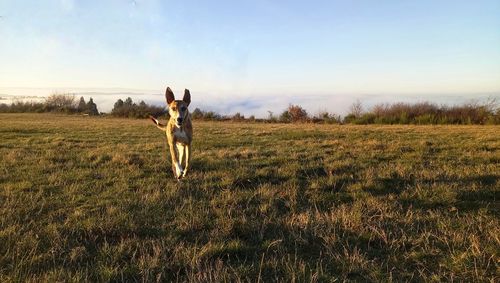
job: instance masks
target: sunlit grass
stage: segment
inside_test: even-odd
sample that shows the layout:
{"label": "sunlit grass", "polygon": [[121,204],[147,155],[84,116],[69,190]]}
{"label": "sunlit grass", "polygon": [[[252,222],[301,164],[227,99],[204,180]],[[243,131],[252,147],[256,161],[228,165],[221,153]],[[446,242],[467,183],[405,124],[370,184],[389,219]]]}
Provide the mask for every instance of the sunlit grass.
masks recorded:
{"label": "sunlit grass", "polygon": [[327,281],[335,280],[380,281],[436,280],[441,281],[498,281],[500,238],[499,211],[500,139],[498,126],[360,126],[227,123],[219,122],[195,122],[193,166],[188,178],[179,184],[173,178],[164,134],[156,129],[149,121],[35,114],[1,114],[0,119],[0,281],[105,281],[112,280],[209,281],[268,280]]}

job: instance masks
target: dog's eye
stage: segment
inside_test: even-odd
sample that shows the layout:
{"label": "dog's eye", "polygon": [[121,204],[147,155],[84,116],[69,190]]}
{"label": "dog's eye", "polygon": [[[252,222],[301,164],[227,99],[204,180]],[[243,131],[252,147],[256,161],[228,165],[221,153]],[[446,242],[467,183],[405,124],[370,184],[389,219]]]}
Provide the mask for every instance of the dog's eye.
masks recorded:
{"label": "dog's eye", "polygon": [[172,107],[173,112],[174,111],[177,111],[177,108],[176,107]]}
{"label": "dog's eye", "polygon": [[181,111],[184,111],[188,108],[185,107],[181,107]]}

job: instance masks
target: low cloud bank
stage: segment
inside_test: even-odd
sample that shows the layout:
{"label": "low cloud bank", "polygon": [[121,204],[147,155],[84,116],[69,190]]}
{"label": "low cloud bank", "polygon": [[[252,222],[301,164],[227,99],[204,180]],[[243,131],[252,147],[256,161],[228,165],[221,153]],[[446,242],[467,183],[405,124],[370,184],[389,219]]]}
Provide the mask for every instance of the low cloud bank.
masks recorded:
{"label": "low cloud bank", "polygon": [[[489,98],[500,98],[500,93],[484,93],[459,95],[455,94],[415,95],[380,94],[326,94],[312,94],[308,93],[298,94],[265,94],[244,96],[240,95],[225,94],[221,95],[217,94],[192,90],[192,101],[191,109],[199,108],[206,111],[213,111],[225,115],[230,115],[238,112],[246,116],[254,115],[258,118],[265,118],[269,116],[269,112],[278,115],[291,104],[299,105],[313,115],[325,111],[343,116],[347,114],[351,105],[358,99],[367,110],[377,104],[398,102],[415,103],[425,101],[438,104],[455,105],[473,101],[485,101]],[[164,93],[149,91],[104,91],[58,90],[54,92],[74,94],[78,99],[81,95],[87,100],[92,97],[94,101],[98,106],[100,111],[109,113],[118,99],[125,99],[129,96],[135,102],[143,101],[151,105],[165,107]],[[15,101],[40,101],[55,91],[46,90],[42,91],[32,90],[32,92],[25,92],[21,94],[13,94],[2,91],[0,95],[0,103],[8,104]],[[178,94],[180,99],[182,94]]]}

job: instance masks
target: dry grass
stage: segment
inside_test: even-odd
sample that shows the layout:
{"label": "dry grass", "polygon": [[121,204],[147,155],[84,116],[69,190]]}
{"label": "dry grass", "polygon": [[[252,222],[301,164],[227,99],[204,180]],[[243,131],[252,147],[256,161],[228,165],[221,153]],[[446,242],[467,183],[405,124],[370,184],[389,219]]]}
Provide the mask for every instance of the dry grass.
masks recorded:
{"label": "dry grass", "polygon": [[498,126],[352,126],[256,124],[208,122],[195,123],[194,162],[191,174],[179,185],[172,176],[163,134],[147,121],[36,114],[1,114],[0,119],[0,188],[0,281],[227,281],[331,281],[338,280],[371,281],[498,281],[500,240],[499,211],[500,139]]}

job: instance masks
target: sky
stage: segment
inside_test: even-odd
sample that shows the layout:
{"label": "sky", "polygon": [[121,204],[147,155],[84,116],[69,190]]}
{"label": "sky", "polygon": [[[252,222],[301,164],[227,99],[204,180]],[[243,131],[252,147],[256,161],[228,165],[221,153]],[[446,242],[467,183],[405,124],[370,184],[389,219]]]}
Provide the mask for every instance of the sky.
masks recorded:
{"label": "sky", "polygon": [[261,0],[243,1],[180,1],[128,0],[94,1],[60,0],[44,1],[0,0],[0,97],[27,96],[45,96],[54,92],[69,92],[88,97],[93,96],[101,111],[109,111],[115,99],[129,97],[160,105],[164,100],[164,89],[169,85],[180,97],[185,87],[191,90],[193,106],[226,114],[238,112],[263,116],[269,111],[277,113],[290,104],[300,104],[310,112],[327,111],[343,114],[357,98],[368,105],[383,102],[430,100],[437,103],[457,104],[467,100],[500,96],[500,1],[479,0],[475,1],[447,0],[394,1],[390,0],[298,1]]}

